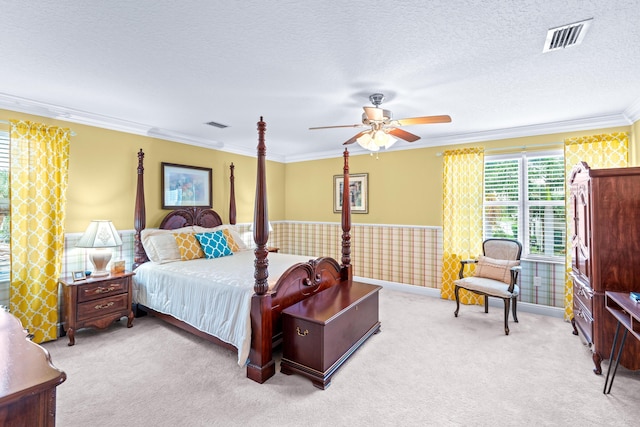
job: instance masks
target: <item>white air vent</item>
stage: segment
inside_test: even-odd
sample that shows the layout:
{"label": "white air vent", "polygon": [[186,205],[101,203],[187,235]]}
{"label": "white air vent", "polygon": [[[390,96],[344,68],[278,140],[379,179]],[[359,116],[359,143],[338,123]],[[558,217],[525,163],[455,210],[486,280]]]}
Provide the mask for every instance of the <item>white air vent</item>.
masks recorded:
{"label": "white air vent", "polygon": [[223,124],[212,121],[208,122],[207,122],[204,124],[211,126],[223,129],[228,127],[228,125]]}
{"label": "white air vent", "polygon": [[545,44],[543,49],[543,53],[577,45],[581,43],[592,21],[592,18],[583,21],[550,29],[547,34]]}

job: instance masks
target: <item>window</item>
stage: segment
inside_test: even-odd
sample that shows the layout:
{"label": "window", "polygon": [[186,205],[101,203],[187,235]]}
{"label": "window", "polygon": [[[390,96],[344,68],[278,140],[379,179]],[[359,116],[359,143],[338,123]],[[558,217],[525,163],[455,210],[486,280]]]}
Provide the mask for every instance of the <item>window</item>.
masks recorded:
{"label": "window", "polygon": [[523,244],[523,258],[559,261],[564,258],[566,229],[565,222],[565,172],[563,152],[546,152],[544,153],[526,153],[485,157],[485,181],[483,214],[484,238],[501,237],[517,239]]}
{"label": "window", "polygon": [[9,304],[10,258],[9,197],[9,140],[8,133],[4,132],[0,132],[0,306]]}

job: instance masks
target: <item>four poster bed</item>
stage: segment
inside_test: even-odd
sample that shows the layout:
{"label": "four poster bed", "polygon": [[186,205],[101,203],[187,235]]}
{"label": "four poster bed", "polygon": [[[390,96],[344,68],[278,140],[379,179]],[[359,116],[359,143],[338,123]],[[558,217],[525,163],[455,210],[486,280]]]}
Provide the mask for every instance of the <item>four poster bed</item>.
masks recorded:
{"label": "four poster bed", "polygon": [[[222,346],[238,350],[238,364],[247,366],[247,377],[261,384],[276,373],[271,349],[282,342],[282,310],[329,288],[349,285],[352,281],[352,267],[350,263],[350,231],[351,227],[349,191],[343,192],[342,231],[342,253],[341,264],[329,256],[310,260],[305,257],[268,252],[266,245],[268,237],[268,221],[266,187],[266,151],[265,138],[266,124],[261,117],[258,123],[257,174],[253,230],[254,250],[240,248],[230,256],[213,259],[202,259],[162,263],[150,261],[150,235],[168,230],[172,233],[185,229],[195,233],[228,228],[214,210],[189,207],[172,211],[163,219],[158,229],[146,229],[144,186],[143,150],[138,152],[137,187],[135,211],[134,301],[141,310],[148,312],[176,326]],[[230,224],[234,225],[236,221],[233,163],[230,167]],[[182,282],[172,285],[176,289],[194,291],[176,303],[179,297],[162,287],[176,279]],[[349,188],[349,152],[345,149],[343,156],[344,188]],[[230,294],[219,294],[219,288],[228,288]],[[217,277],[210,278],[208,271],[217,271]],[[232,304],[238,307],[237,313],[228,309]],[[224,329],[220,333],[214,328],[216,324]],[[210,261],[217,264],[205,266]]]}

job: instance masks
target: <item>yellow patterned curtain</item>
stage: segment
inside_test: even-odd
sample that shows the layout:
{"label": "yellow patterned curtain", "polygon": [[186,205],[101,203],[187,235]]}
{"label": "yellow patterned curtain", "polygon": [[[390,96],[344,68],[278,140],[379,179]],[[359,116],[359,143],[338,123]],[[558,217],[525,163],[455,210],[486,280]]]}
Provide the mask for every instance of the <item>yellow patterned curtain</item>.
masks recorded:
{"label": "yellow patterned curtain", "polygon": [[12,120],[10,132],[10,183],[11,265],[10,310],[34,336],[34,341],[39,343],[57,338],[58,308],[58,278],[60,274],[64,244],[64,228],[70,135],[69,130],[26,121]]}
{"label": "yellow patterned curtain", "polygon": [[[443,158],[443,259],[441,297],[447,299],[455,299],[453,281],[457,279],[460,267],[460,260],[472,257],[476,257],[482,253],[482,223],[484,164],[484,148],[467,148],[463,149],[444,151]],[[461,302],[467,304],[483,304],[483,297],[461,290],[460,295]]]}
{"label": "yellow patterned curtain", "polygon": [[[566,179],[569,179],[572,168],[581,161],[586,162],[593,169],[605,168],[628,167],[628,135],[625,131],[620,133],[602,134],[583,137],[576,137],[565,139],[564,153],[565,161]],[[572,221],[568,185],[566,191],[566,210],[567,238],[565,290],[565,320],[570,320],[573,316],[573,285],[570,277],[571,267],[571,248],[570,250],[572,232],[570,229]]]}

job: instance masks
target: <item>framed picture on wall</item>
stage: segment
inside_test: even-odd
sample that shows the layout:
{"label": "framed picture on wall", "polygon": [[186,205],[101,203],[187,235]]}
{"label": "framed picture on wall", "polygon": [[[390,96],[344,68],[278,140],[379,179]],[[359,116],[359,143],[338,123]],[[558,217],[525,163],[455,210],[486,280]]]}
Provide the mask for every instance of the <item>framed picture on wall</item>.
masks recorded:
{"label": "framed picture on wall", "polygon": [[[351,201],[351,213],[368,213],[368,173],[361,173],[359,174],[349,174],[349,197]],[[343,175],[334,175],[334,202],[333,207],[334,213],[342,212],[342,204],[344,181]]]}
{"label": "framed picture on wall", "polygon": [[175,209],[183,207],[197,207],[212,208],[212,169],[208,168],[175,164],[162,162],[161,181],[161,196],[163,209]]}

